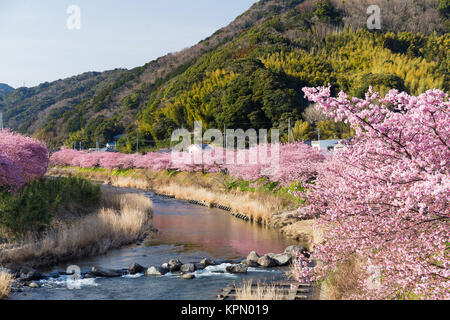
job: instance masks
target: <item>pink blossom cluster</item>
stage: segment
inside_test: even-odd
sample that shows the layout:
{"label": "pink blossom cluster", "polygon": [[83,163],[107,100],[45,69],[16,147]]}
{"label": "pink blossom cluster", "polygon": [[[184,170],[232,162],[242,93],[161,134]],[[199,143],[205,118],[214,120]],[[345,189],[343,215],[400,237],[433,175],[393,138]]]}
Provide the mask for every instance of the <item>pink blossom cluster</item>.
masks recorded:
{"label": "pink blossom cluster", "polygon": [[[317,181],[308,194],[308,205],[299,209],[301,217],[316,217],[316,226],[324,230],[324,241],[315,248],[314,259],[322,261],[315,269],[298,267],[296,274],[298,278],[309,277],[320,280],[342,262],[354,257],[361,259],[366,276],[359,284],[359,292],[354,298],[392,299],[399,298],[450,299],[449,247],[450,225],[450,181],[449,177],[450,161],[450,113],[448,95],[439,90],[430,90],[417,97],[391,90],[384,98],[370,89],[365,99],[349,98],[342,92],[335,98],[330,97],[330,87],[304,88],[306,97],[320,105],[322,109],[337,120],[349,122],[356,130],[357,136],[348,146],[320,165]],[[373,280],[373,268],[380,270],[379,282]]]}
{"label": "pink blossom cluster", "polygon": [[110,169],[128,169],[132,168],[149,169],[153,171],[172,170],[194,172],[198,171],[209,172],[227,172],[231,175],[249,180],[254,180],[265,177],[285,185],[294,181],[303,182],[317,175],[317,167],[320,162],[324,161],[325,157],[321,152],[303,143],[291,143],[293,144],[265,145],[254,146],[250,149],[231,151],[216,147],[211,150],[192,153],[183,152],[175,153],[158,153],[150,152],[144,155],[101,152],[92,152],[64,149],[51,155],[51,164],[57,166],[77,166],[87,168],[100,167]]}
{"label": "pink blossom cluster", "polygon": [[25,184],[44,175],[47,169],[49,163],[48,152],[45,145],[37,140],[14,133],[8,130],[0,130],[0,187],[5,187],[10,190],[17,190]]}

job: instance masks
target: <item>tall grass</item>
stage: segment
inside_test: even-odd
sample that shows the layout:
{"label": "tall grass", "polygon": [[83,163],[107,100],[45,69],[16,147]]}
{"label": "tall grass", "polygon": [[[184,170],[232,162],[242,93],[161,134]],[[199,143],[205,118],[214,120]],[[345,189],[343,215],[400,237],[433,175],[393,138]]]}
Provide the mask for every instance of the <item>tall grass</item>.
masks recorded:
{"label": "tall grass", "polygon": [[249,282],[244,283],[242,287],[236,287],[236,300],[254,301],[259,300],[284,300],[285,297],[275,285],[271,285],[258,283],[255,287],[251,281],[247,281]]}
{"label": "tall grass", "polygon": [[8,296],[11,291],[11,286],[14,280],[12,275],[5,272],[1,272],[0,270],[0,300],[5,298],[8,297]]}
{"label": "tall grass", "polygon": [[353,255],[345,261],[343,261],[331,272],[327,276],[321,284],[320,300],[344,300],[348,299],[353,295],[359,293],[360,288],[359,284],[362,279],[367,279],[368,275],[363,270],[361,266],[362,260]]}
{"label": "tall grass", "polygon": [[18,264],[27,263],[35,267],[49,265],[78,257],[104,254],[110,249],[133,243],[143,238],[151,232],[152,214],[152,203],[147,197],[137,194],[123,194],[111,192],[103,192],[101,200],[101,208],[91,214],[70,223],[63,224],[50,230],[41,239],[31,238],[12,245],[0,247],[0,264]]}
{"label": "tall grass", "polygon": [[152,172],[148,170],[136,169],[124,171],[117,175],[117,172],[105,170],[96,170],[73,168],[52,168],[49,172],[50,175],[63,175],[74,174],[95,180],[99,180],[110,184],[117,187],[126,187],[149,190],[150,189],[160,193],[171,195],[183,200],[194,200],[204,202],[210,204],[214,203],[229,207],[234,211],[247,215],[253,220],[262,223],[269,222],[274,214],[296,206],[292,200],[269,191],[265,192],[245,192],[238,190],[234,190],[229,188],[230,177],[223,174],[203,174],[199,172],[179,172],[175,173],[165,172]]}

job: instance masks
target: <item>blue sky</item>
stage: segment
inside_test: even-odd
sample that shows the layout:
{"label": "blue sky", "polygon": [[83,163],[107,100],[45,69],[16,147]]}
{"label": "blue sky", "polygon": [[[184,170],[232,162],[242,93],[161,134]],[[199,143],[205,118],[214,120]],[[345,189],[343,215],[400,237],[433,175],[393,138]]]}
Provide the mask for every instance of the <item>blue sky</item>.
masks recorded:
{"label": "blue sky", "polygon": [[[257,0],[87,0],[0,0],[0,83],[6,83],[14,87],[33,86],[46,81],[52,81],[89,71],[102,71],[117,68],[131,68],[142,65],[164,54],[177,51],[190,46],[207,37],[220,28],[225,26],[250,7]],[[70,5],[78,5],[81,10],[81,30],[69,30],[66,25],[69,15],[66,11]]]}

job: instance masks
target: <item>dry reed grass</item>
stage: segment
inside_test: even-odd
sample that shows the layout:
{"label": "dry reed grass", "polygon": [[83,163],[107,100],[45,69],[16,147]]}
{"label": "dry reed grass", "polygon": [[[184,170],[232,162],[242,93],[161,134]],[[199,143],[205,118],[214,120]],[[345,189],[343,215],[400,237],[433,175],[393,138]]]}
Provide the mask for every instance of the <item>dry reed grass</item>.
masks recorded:
{"label": "dry reed grass", "polygon": [[242,287],[236,287],[236,300],[252,301],[261,300],[284,300],[285,295],[282,294],[279,289],[277,289],[275,285],[266,285],[259,283],[254,288],[252,281],[247,281],[249,282],[244,283]]}
{"label": "dry reed grass", "polygon": [[188,172],[181,172],[170,176],[165,172],[152,172],[148,170],[136,169],[131,170],[129,174],[125,175],[112,175],[106,170],[91,171],[87,170],[77,170],[77,168],[51,168],[48,175],[80,175],[86,178],[105,182],[117,187],[124,187],[148,190],[150,189],[160,193],[167,194],[182,200],[193,200],[230,207],[234,211],[246,215],[253,220],[262,223],[269,223],[273,215],[286,209],[289,204],[287,200],[279,197],[271,193],[255,193],[235,191],[235,190],[230,191],[225,188],[227,176],[223,174],[207,174]]}
{"label": "dry reed grass", "polygon": [[361,279],[367,279],[367,276],[361,267],[362,261],[356,257],[352,257],[340,263],[327,277],[322,283],[320,291],[320,300],[345,300],[350,298],[350,297],[358,292]]}
{"label": "dry reed grass", "polygon": [[8,247],[0,248],[0,263],[7,265],[28,264],[34,267],[49,265],[78,257],[104,254],[110,249],[133,243],[143,238],[151,232],[152,212],[152,203],[147,197],[137,194],[122,194],[111,192],[103,192],[101,206],[96,212],[68,224],[64,224],[53,229],[40,239],[29,239]]}
{"label": "dry reed grass", "polygon": [[314,220],[310,220],[301,220],[285,226],[281,228],[281,231],[289,237],[297,240],[303,243],[307,247],[308,251],[314,251],[314,245],[323,242],[323,230],[322,230],[314,224]]}
{"label": "dry reed grass", "polygon": [[141,189],[146,190],[150,188],[150,184],[145,180],[141,178],[138,178],[126,176],[118,176],[110,179],[109,181],[112,185],[116,187],[127,188]]}
{"label": "dry reed grass", "polygon": [[246,215],[258,222],[269,222],[273,212],[277,212],[281,210],[279,202],[263,196],[255,194],[234,192],[224,193],[220,193],[202,188],[190,186],[182,186],[172,183],[168,185],[159,187],[157,191],[166,194],[174,196],[178,199],[187,200],[193,200],[205,202],[209,204],[220,204],[231,208],[234,212],[238,212]]}
{"label": "dry reed grass", "polygon": [[0,300],[7,298],[8,296],[11,291],[11,287],[14,280],[12,275],[9,274],[5,272],[1,272],[0,270]]}

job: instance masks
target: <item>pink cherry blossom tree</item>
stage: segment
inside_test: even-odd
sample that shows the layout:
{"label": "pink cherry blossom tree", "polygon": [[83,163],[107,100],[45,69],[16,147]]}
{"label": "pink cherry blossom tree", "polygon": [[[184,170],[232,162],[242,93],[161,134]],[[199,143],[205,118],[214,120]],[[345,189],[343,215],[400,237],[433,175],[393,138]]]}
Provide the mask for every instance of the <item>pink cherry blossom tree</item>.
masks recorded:
{"label": "pink cherry blossom tree", "polygon": [[307,267],[307,260],[302,262],[296,272],[297,278],[310,277],[317,280],[322,279],[340,263],[357,255],[363,262],[363,269],[369,277],[374,266],[381,270],[380,286],[369,286],[363,278],[359,284],[360,293],[353,298],[393,299],[409,297],[439,299],[450,299],[449,282],[450,186],[449,172],[450,166],[450,115],[448,95],[439,90],[430,90],[417,97],[393,90],[384,97],[370,89],[365,99],[349,98],[343,91],[336,98],[330,97],[330,87],[315,88],[303,88],[307,98],[315,102],[328,114],[337,120],[349,122],[357,132],[357,136],[331,159],[321,165],[316,183],[308,194],[308,205],[299,209],[301,217],[316,217],[316,226],[324,230],[324,241],[315,247],[314,259],[321,261],[315,269]]}
{"label": "pink cherry blossom tree", "polygon": [[48,151],[45,145],[41,142],[35,139],[17,134],[7,130],[2,130],[0,133],[0,186],[13,190],[17,190],[26,183],[43,176],[46,172],[49,161],[48,156]]}
{"label": "pink cherry blossom tree", "polygon": [[[69,149],[64,149],[53,154],[50,160],[52,165],[59,166],[78,166],[86,168],[100,167],[110,169],[128,169],[132,168],[149,169],[153,171],[172,170],[191,172],[207,172],[214,173],[227,171],[233,176],[249,180],[254,180],[265,177],[273,181],[279,182],[283,185],[289,185],[293,180],[303,183],[317,175],[317,165],[325,159],[324,155],[320,152],[303,143],[293,143],[291,144],[279,144],[274,147],[270,144],[255,146],[249,149],[241,150],[227,150],[220,147],[215,147],[207,151],[201,151],[197,154],[183,153],[173,157],[171,153],[161,153],[150,152],[144,155],[136,154],[128,154],[78,151]],[[278,153],[276,157],[272,152]]]}

